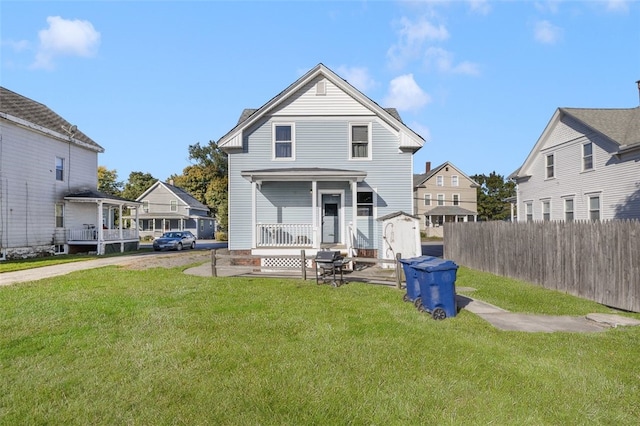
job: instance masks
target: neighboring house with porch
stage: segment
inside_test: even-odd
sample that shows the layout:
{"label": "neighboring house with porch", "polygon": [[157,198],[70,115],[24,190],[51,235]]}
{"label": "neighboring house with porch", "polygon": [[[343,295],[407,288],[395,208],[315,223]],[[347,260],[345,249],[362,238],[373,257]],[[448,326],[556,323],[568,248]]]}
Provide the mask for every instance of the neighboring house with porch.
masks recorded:
{"label": "neighboring house with porch", "polygon": [[137,250],[139,241],[137,229],[126,229],[114,220],[118,211],[122,217],[123,210],[136,208],[137,202],[97,192],[97,172],[98,154],[105,150],[81,131],[46,106],[0,86],[0,259],[18,258],[80,252],[96,252],[100,254],[117,251]]}
{"label": "neighboring house with porch", "polygon": [[300,254],[301,249],[311,256],[323,248],[338,250],[349,256],[380,257],[383,251],[382,223],[376,219],[398,211],[412,211],[412,155],[425,144],[423,138],[404,124],[395,109],[382,108],[324,65],[320,63],[261,107],[243,111],[237,124],[218,141],[218,146],[229,155],[229,248],[232,253],[261,255],[276,254]]}
{"label": "neighboring house with porch", "polygon": [[215,235],[215,219],[209,216],[210,209],[183,189],[173,185],[172,180],[168,183],[158,180],[136,199],[142,206],[138,215],[139,230],[141,238],[150,237],[155,238],[169,231],[176,231],[189,230],[199,239],[213,239]]}
{"label": "neighboring house with porch", "polygon": [[413,175],[414,205],[414,215],[420,218],[421,228],[427,232],[428,236],[437,236],[442,237],[442,225],[446,222],[473,222],[477,220],[477,192],[478,184],[449,161],[431,169],[431,162],[426,162],[425,173]]}
{"label": "neighboring house with porch", "polygon": [[604,109],[558,108],[522,165],[508,177],[517,183],[517,208],[519,221],[640,219],[640,107],[622,109]]}

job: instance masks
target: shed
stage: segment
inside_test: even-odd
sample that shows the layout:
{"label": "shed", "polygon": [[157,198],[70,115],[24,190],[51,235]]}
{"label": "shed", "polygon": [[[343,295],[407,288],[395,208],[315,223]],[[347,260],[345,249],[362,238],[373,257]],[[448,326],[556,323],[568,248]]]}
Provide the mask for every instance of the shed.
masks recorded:
{"label": "shed", "polygon": [[[421,256],[422,252],[420,237],[420,222],[418,217],[413,215],[408,214],[402,211],[399,211],[377,218],[378,221],[382,222],[382,259],[394,260],[399,252],[403,258],[409,258]],[[390,263],[384,263],[382,267],[389,268],[395,267]]]}

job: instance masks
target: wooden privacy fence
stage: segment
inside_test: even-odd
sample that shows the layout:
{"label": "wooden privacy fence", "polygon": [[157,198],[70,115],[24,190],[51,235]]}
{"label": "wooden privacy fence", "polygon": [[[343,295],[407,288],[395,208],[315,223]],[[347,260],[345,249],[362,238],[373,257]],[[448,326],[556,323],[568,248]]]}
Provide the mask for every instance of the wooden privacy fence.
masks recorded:
{"label": "wooden privacy fence", "polygon": [[504,222],[446,223],[444,231],[444,257],[470,268],[522,280],[598,302],[607,306],[634,312],[640,312],[640,220],[628,221],[580,222],[534,222],[512,223]]}

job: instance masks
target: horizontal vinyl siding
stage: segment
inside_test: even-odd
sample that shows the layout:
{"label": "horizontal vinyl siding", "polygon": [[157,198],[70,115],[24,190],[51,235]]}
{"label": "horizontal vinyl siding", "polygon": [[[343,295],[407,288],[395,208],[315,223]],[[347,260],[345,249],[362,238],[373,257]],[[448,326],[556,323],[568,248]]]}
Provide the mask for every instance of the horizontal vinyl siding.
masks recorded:
{"label": "horizontal vinyl siding", "polygon": [[[528,171],[533,176],[526,182],[518,184],[520,220],[526,220],[524,206],[526,202],[533,202],[533,220],[542,220],[542,200],[551,200],[551,220],[564,220],[564,199],[574,198],[574,220],[588,220],[589,195],[599,193],[601,200],[601,219],[629,218],[633,216],[629,198],[636,194],[634,200],[638,200],[640,184],[640,169],[638,161],[640,154],[619,159],[613,155],[617,150],[617,146],[606,139],[600,137],[592,132],[588,137],[575,132],[566,123],[561,123],[549,137],[555,144],[545,143],[546,148],[537,154]],[[594,167],[592,171],[582,171],[582,145],[592,141]],[[546,157],[549,154],[554,154],[554,179],[545,179]],[[587,131],[578,123],[568,122],[576,128]],[[637,210],[636,218],[640,218],[640,210]]]}
{"label": "horizontal vinyl siding", "polygon": [[[83,189],[95,189],[97,185],[97,153],[68,143],[49,138],[39,133],[33,132],[2,121],[1,133],[2,137],[0,153],[0,216],[0,244],[8,248],[52,244],[55,227],[55,202],[62,202],[65,194]],[[82,223],[76,223],[72,211],[73,207],[68,202],[65,208],[65,227],[82,226]],[[56,157],[64,158],[64,182],[56,181],[55,165]]]}
{"label": "horizontal vinyl siding", "polygon": [[[159,185],[145,197],[143,201],[148,201],[149,205],[149,214],[175,214],[188,215],[189,211],[188,206],[177,196],[162,185]],[[177,211],[171,211],[171,201],[176,201],[177,205]]]}

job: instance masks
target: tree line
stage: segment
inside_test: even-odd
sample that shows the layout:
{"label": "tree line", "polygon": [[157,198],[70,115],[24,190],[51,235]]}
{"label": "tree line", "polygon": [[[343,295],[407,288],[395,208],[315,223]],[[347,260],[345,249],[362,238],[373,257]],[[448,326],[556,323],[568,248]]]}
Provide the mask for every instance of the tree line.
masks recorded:
{"label": "tree line", "polygon": [[[172,174],[167,181],[173,181],[174,185],[186,191],[199,201],[208,206],[220,229],[227,230],[228,222],[228,179],[227,172],[228,162],[227,155],[219,149],[216,142],[211,141],[206,145],[195,144],[188,147],[189,159],[192,164],[184,168],[181,174]],[[158,180],[149,173],[135,171],[130,173],[127,182],[119,181],[116,169],[110,170],[103,166],[98,166],[98,190],[105,193],[134,201]]]}

